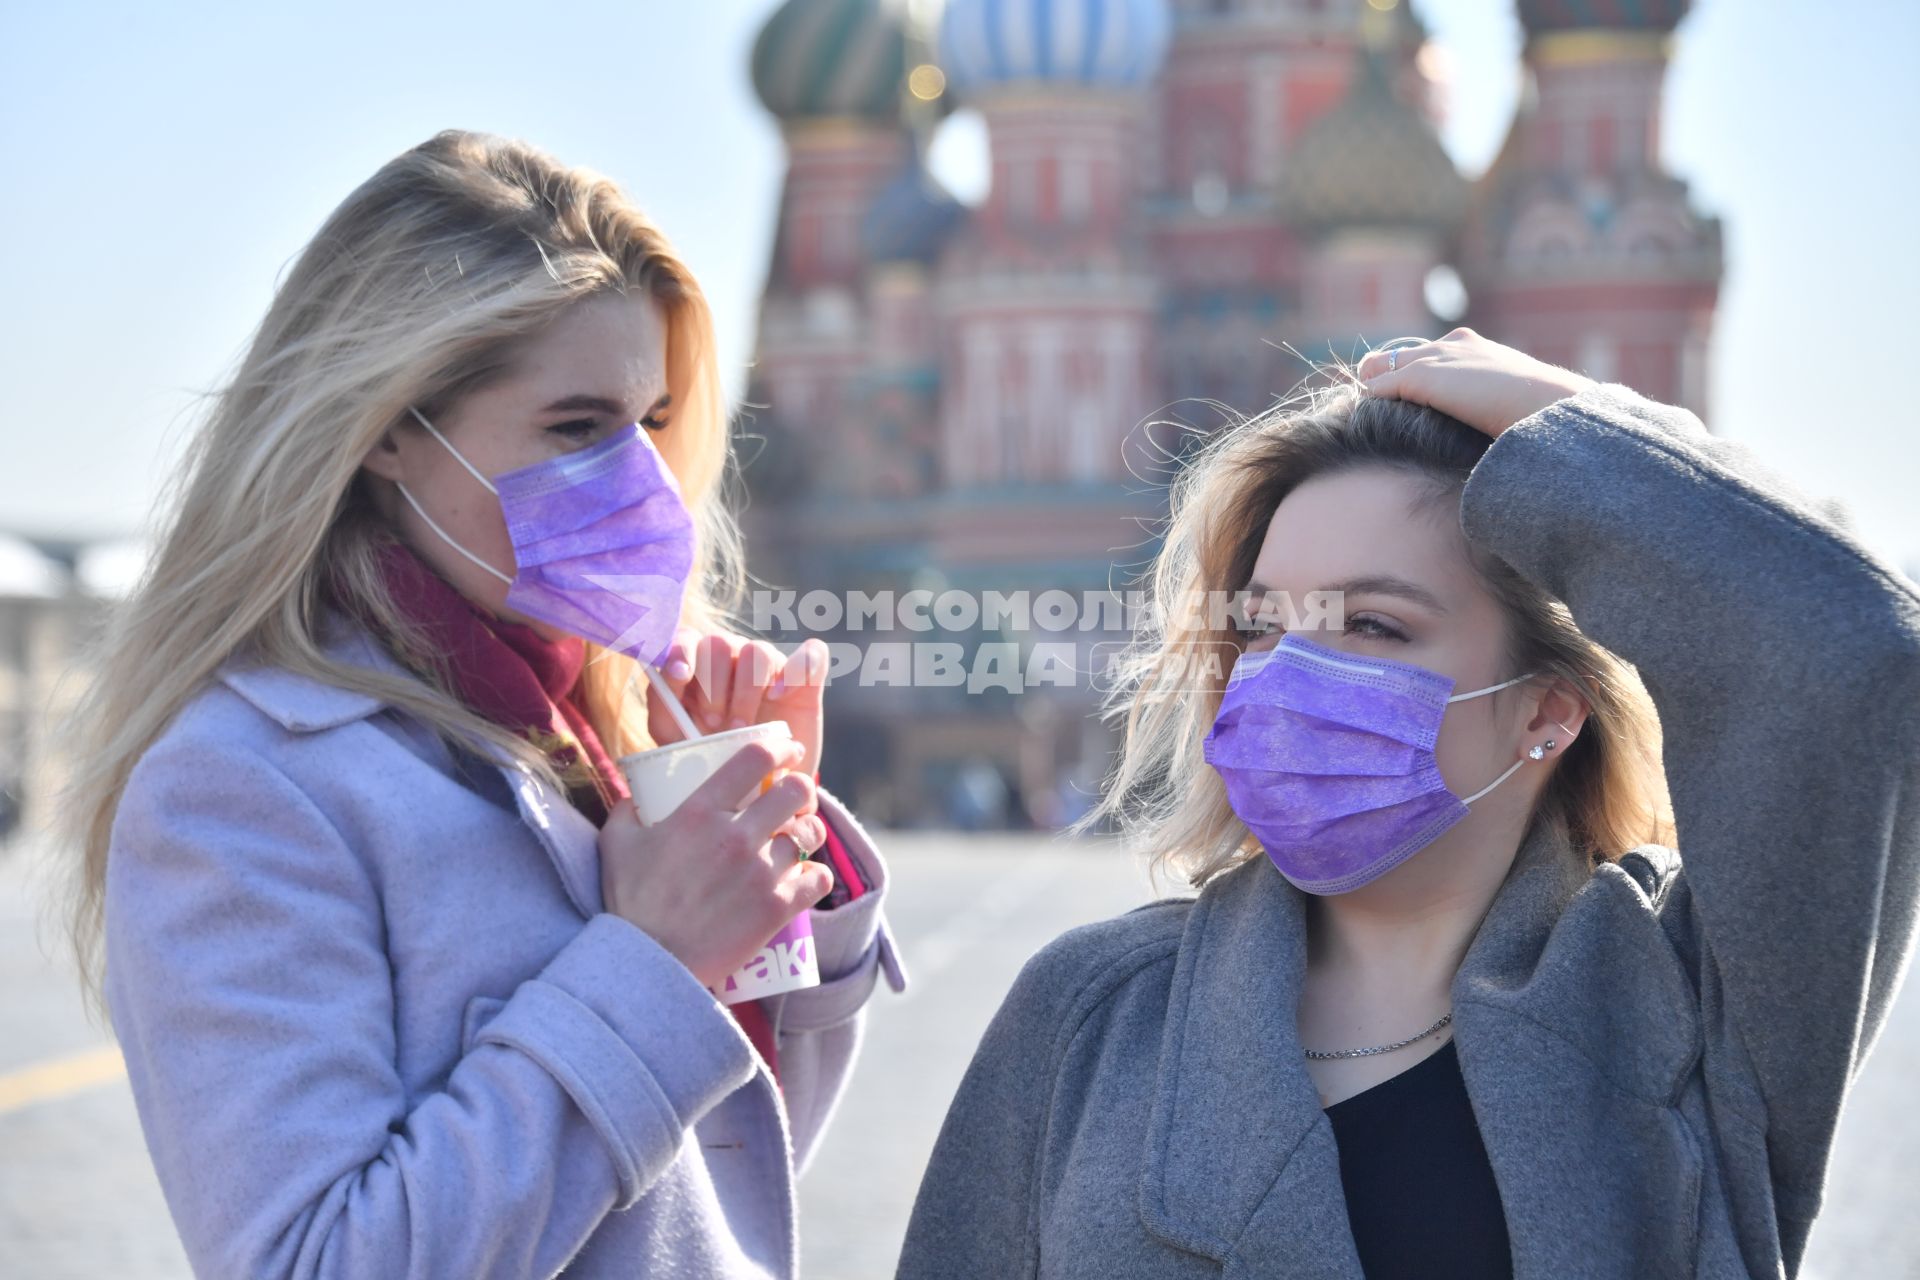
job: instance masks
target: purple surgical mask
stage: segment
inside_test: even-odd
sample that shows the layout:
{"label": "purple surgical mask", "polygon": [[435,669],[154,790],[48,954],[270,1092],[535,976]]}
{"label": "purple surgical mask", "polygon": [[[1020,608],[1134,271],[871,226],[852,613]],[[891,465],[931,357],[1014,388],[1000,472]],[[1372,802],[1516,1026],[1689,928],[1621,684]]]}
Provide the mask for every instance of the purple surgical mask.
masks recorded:
{"label": "purple surgical mask", "polygon": [[431,529],[459,553],[510,586],[505,602],[512,609],[604,647],[657,665],[672,642],[696,550],[694,526],[674,477],[638,422],[593,445],[490,478],[481,473],[415,408],[414,417],[481,483],[498,496],[514,550],[515,570],[511,577],[447,536],[402,483],[400,492]]}
{"label": "purple surgical mask", "polygon": [[1354,890],[1391,870],[1468,815],[1468,804],[1486,794],[1526,762],[1523,758],[1473,795],[1460,799],[1443,782],[1433,750],[1446,707],[1453,702],[1481,696],[1531,678],[1525,675],[1471,692],[1450,695],[1453,679],[1411,663],[1348,654],[1288,633],[1270,650],[1243,653],[1234,666],[1214,724],[1204,740],[1203,755],[1222,777],[1231,807],[1285,877],[1302,891],[1326,896]]}

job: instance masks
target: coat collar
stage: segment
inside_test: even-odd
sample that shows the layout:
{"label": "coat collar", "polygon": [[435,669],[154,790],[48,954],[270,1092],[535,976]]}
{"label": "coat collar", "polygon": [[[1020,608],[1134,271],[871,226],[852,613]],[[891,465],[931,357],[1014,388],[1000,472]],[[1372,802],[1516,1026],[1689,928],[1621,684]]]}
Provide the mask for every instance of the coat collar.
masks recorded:
{"label": "coat collar", "polygon": [[[543,783],[537,775],[492,743],[481,743],[475,748],[502,773],[515,800],[519,817],[533,832],[552,861],[574,906],[587,919],[602,910],[597,826],[564,797]],[[386,700],[236,654],[217,667],[215,677],[290,732],[307,733],[333,729],[374,715],[389,706]],[[333,659],[418,683],[419,677],[402,665],[368,629],[335,610],[324,618],[319,634],[323,651]]]}
{"label": "coat collar", "polygon": [[[1256,1274],[1359,1277],[1361,1272],[1345,1210],[1335,1142],[1306,1063],[1295,1019],[1306,963],[1305,896],[1261,856],[1219,877],[1198,897],[1185,926],[1173,977],[1139,1201],[1143,1222],[1167,1242]],[[1550,823],[1536,822],[1523,841],[1452,983],[1455,1039],[1470,1095],[1490,1096],[1487,1075],[1500,1069],[1485,1056],[1505,1025],[1489,1026],[1486,1004],[1509,1000],[1526,986],[1556,921],[1589,874]],[[1525,1157],[1489,1134],[1486,1138],[1496,1173]]]}
{"label": "coat collar", "polygon": [[[281,726],[293,732],[313,732],[328,729],[372,715],[387,705],[382,699],[260,661],[248,655],[235,654],[216,668],[216,677]],[[341,615],[332,612],[321,629],[322,649],[332,659],[416,680],[364,627],[348,624]]]}

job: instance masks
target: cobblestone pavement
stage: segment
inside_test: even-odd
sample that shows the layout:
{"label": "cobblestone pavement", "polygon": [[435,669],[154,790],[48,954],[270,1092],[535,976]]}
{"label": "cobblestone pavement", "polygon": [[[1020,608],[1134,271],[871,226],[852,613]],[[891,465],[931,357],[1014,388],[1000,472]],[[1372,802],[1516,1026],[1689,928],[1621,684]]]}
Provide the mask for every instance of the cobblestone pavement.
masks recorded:
{"label": "cobblestone pavement", "polygon": [[[1060,844],[1041,838],[895,834],[884,839],[897,875],[891,913],[914,981],[906,997],[880,990],[850,1093],[800,1191],[808,1280],[865,1280],[889,1277],[923,1163],[974,1043],[1019,967],[1036,948],[1069,926],[1114,914],[1151,897],[1138,867],[1102,846]],[[56,930],[37,913],[25,854],[0,854],[0,1276],[56,1280],[170,1280],[190,1274],[144,1151],[130,1094],[107,1035],[83,1018]],[[1910,983],[1848,1106],[1824,1210],[1803,1275],[1819,1280],[1920,1278],[1920,1216],[1911,1211],[1920,1167],[1920,1109],[1911,1104],[1911,1085],[1920,1078],[1920,1000]]]}

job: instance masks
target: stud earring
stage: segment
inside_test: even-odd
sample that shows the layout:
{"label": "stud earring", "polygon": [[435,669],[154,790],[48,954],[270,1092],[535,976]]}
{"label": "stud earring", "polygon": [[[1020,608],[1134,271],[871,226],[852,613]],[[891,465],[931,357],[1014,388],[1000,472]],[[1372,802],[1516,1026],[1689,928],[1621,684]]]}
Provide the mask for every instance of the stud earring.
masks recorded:
{"label": "stud earring", "polygon": [[1544,745],[1538,744],[1529,749],[1527,753],[1530,758],[1537,761],[1543,758],[1546,751],[1551,749],[1556,745],[1554,739],[1548,739]]}

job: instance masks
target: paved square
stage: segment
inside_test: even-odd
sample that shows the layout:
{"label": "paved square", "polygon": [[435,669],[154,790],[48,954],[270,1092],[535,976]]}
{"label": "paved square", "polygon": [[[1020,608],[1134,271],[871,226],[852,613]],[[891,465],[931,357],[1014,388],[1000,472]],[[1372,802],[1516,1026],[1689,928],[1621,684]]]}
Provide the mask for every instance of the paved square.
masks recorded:
{"label": "paved square", "polygon": [[[861,1061],[839,1114],[801,1189],[805,1274],[812,1280],[886,1280],[893,1266],[923,1164],[974,1044],[1020,966],[1033,951],[1067,927],[1118,913],[1151,897],[1138,866],[1103,843],[1060,843],[1041,837],[895,833],[881,837],[896,874],[891,913],[914,985],[905,997],[877,992]],[[25,853],[0,853],[0,1275],[50,1280],[176,1280],[190,1275],[147,1158],[126,1081],[109,1051],[111,1039],[83,1019],[58,933],[38,916]],[[1913,1187],[1920,1174],[1920,1111],[1911,1104],[1911,1082],[1920,1078],[1920,1000],[1910,984],[1853,1095],[1805,1275],[1820,1280],[1920,1278],[1920,1216],[1912,1213]]]}

